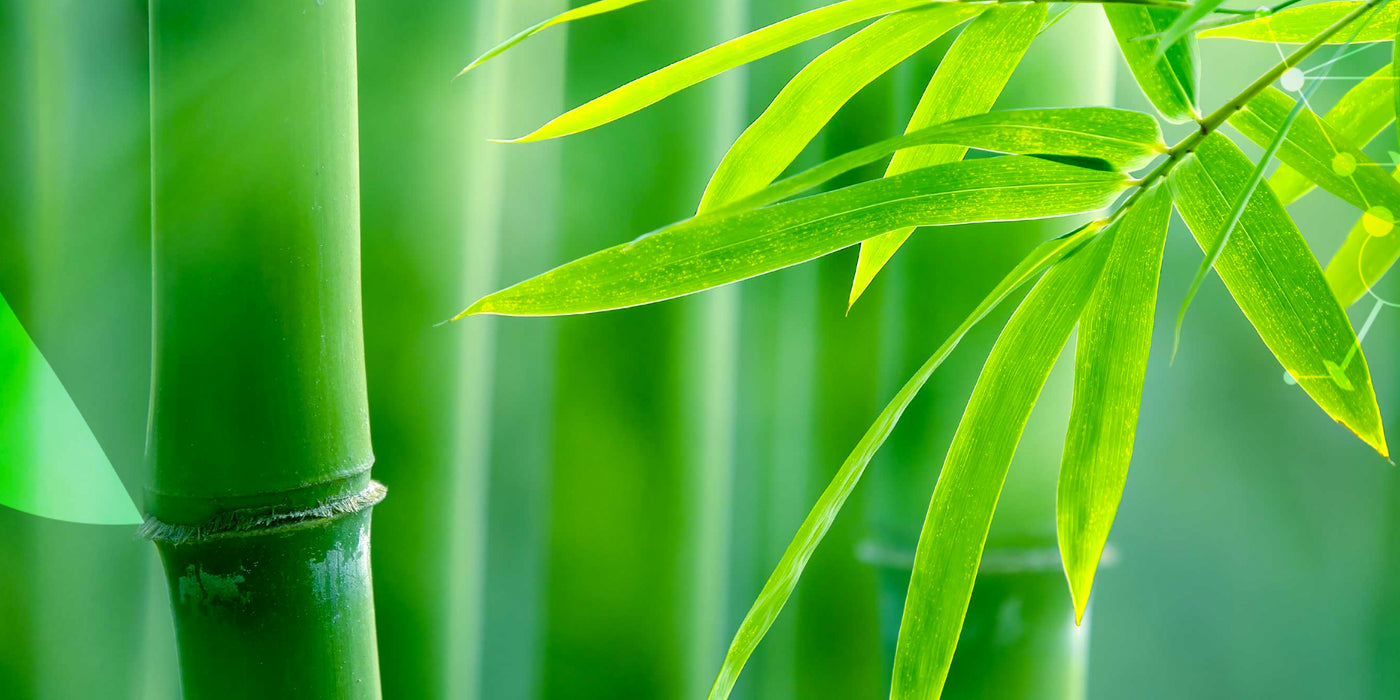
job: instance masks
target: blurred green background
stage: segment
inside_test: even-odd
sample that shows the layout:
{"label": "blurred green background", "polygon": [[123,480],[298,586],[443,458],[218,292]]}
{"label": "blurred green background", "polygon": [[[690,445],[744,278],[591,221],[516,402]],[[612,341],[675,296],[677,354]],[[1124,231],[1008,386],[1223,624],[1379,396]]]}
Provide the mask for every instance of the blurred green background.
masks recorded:
{"label": "blurred green background", "polygon": [[[485,139],[520,135],[566,108],[723,39],[822,3],[817,0],[661,0],[544,35],[462,80],[450,79],[471,57],[517,30],[566,8],[566,0],[358,0],[365,311],[376,472],[391,494],[375,511],[374,570],[386,698],[701,698],[733,631],[813,500],[895,388],[1023,251],[1070,222],[921,231],[849,314],[844,313],[855,250],[704,296],[616,313],[554,320],[473,319],[434,329],[478,294],[690,215],[724,149],[792,74],[838,36],[786,51],[610,126],[556,143],[508,147]],[[1218,282],[1209,281],[1189,316],[1180,356],[1168,363],[1172,316],[1201,254],[1177,221],[1167,246],[1156,335],[1132,471],[1111,541],[1117,561],[1100,576],[1087,629],[1089,698],[1400,698],[1400,476],[1292,387]],[[141,489],[150,352],[148,110],[145,3],[137,0],[0,0],[0,290],[53,366],[137,502]],[[794,598],[741,677],[736,698],[868,698],[884,694],[906,573],[888,564],[912,548],[943,453],[1005,312],[973,333],[913,407],[813,560]],[[170,619],[153,549],[124,528],[63,524],[0,508],[0,698],[170,698],[178,695]],[[1094,6],[1080,6],[1038,41],[1000,106],[1106,104],[1147,110]],[[1061,366],[1031,422],[994,529],[1012,539],[1047,532],[1070,384]],[[862,92],[804,155],[803,165],[901,131],[948,38]],[[1204,42],[1204,105],[1218,105],[1279,58],[1272,45]],[[1365,342],[1384,414],[1400,410],[1400,310],[1384,310]],[[1325,260],[1358,214],[1320,192],[1291,208]],[[1343,60],[1333,75],[1364,76],[1387,62],[1384,45]],[[1320,89],[1314,106],[1326,107],[1347,85],[1335,80]],[[1374,144],[1381,158],[1396,138],[1392,128]],[[959,687],[956,661],[948,696],[977,697]],[[1063,585],[1051,600],[1072,614]]]}

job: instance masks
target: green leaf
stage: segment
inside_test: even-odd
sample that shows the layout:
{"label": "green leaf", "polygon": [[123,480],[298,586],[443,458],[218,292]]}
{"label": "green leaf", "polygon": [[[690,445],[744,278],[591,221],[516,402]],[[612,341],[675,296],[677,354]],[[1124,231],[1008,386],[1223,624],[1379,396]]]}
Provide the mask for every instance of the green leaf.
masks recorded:
{"label": "green leaf", "polygon": [[[1201,38],[1228,38],[1271,43],[1306,43],[1349,13],[1364,4],[1364,0],[1340,2],[1327,2],[1287,9],[1272,15],[1243,22],[1216,27],[1200,32]],[[1357,19],[1355,24],[1362,28],[1353,37],[1350,32],[1339,33],[1326,41],[1331,44],[1388,41],[1394,39],[1394,27],[1400,15],[1400,4],[1387,3]]]}
{"label": "green leaf", "polygon": [[842,106],[865,86],[970,17],[984,11],[984,6],[946,4],[897,14],[880,19],[818,56],[791,80],[756,121],[734,143],[715,172],[704,195],[699,210],[707,212],[766,187],[786,169]]}
{"label": "green leaf", "polygon": [[[1324,279],[1316,261],[1292,220],[1267,188],[1259,188],[1249,200],[1232,237],[1224,247],[1215,267],[1234,299],[1276,358],[1321,408],[1385,456],[1387,448],[1367,364],[1350,323]],[[1212,133],[1170,173],[1169,180],[1177,208],[1205,251],[1216,245],[1233,203],[1247,182],[1255,165],[1226,137]],[[1351,388],[1333,380],[1329,362],[1343,369]]]}
{"label": "green leaf", "polygon": [[459,315],[490,314],[530,316],[576,314],[629,307],[687,295],[804,262],[857,243],[874,230],[893,230],[903,227],[1056,217],[1091,211],[1107,206],[1130,182],[1123,174],[1081,168],[1032,157],[1007,156],[945,164],[751,211],[703,215],[581,259],[481,299]]}
{"label": "green leaf", "polygon": [[[1363,212],[1377,206],[1384,206],[1390,211],[1400,211],[1400,185],[1365,155],[1347,138],[1304,107],[1292,125],[1278,151],[1279,159],[1295,168],[1304,176]],[[1296,104],[1292,98],[1273,88],[1268,88],[1230,118],[1229,123],[1251,140],[1262,146],[1272,142],[1278,130]]]}
{"label": "green leaf", "polygon": [[1162,33],[1177,20],[1188,16],[1181,10],[1106,3],[1103,8],[1125,60],[1141,90],[1163,117],[1174,123],[1185,123],[1199,118],[1197,97],[1200,72],[1195,38],[1189,34],[1183,35],[1162,52]]}
{"label": "green leaf", "polygon": [[68,522],[110,525],[133,525],[142,522],[137,509],[75,403],[3,297],[0,297],[0,415],[5,416],[0,422],[0,504],[25,513]]}
{"label": "green leaf", "polygon": [[884,409],[847,458],[810,512],[744,618],[730,645],[709,695],[709,700],[722,700],[728,696],[744,665],[779,614],[795,587],[808,561],[836,518],[875,454],[891,433],[906,409],[928,380],[952,352],[969,330],[1016,290],[1054,264],[1075,252],[1099,231],[1095,226],[1086,226],[1072,233],[1041,244],[1021,261],[984,299],[905,384]]}
{"label": "green leaf", "polygon": [[678,92],[731,69],[841,28],[882,15],[932,4],[931,0],[843,0],[781,21],[701,52],[629,83],[564,114],[516,142],[532,142],[556,138],[589,130],[636,112]]}
{"label": "green leaf", "polygon": [[1223,4],[1224,0],[1197,0],[1183,11],[1173,11],[1176,15],[1169,26],[1156,38],[1157,44],[1154,50],[1153,61],[1161,61],[1169,49],[1182,40],[1192,36],[1195,25],[1213,12]]}
{"label": "green leaf", "polygon": [[955,650],[994,511],[1006,474],[1030,413],[1053,366],[1098,281],[1115,235],[1112,229],[1073,256],[1050,269],[1022,303],[1004,329],[985,364],[946,457],[921,531],[902,619],[894,663],[891,700],[934,699],[940,695]]}
{"label": "green leaf", "polygon": [[[1394,74],[1392,65],[1387,65],[1349,89],[1323,118],[1327,125],[1344,140],[1355,146],[1364,146],[1376,138],[1382,130],[1395,120],[1394,93]],[[1290,204],[1309,192],[1315,186],[1314,182],[1285,163],[1275,171],[1269,180],[1270,187],[1283,205]]]}
{"label": "green leaf", "polygon": [[726,211],[756,208],[802,193],[850,171],[877,161],[903,149],[930,144],[950,144],[1007,154],[1050,156],[1075,156],[1103,161],[1119,171],[1129,172],[1141,168],[1166,151],[1156,119],[1139,112],[1100,107],[1011,110],[987,113],[929,127],[851,151],[777,183],[726,206]]}
{"label": "green leaf", "polygon": [[457,77],[460,77],[482,64],[512,48],[534,35],[549,28],[578,20],[615,11],[648,0],[599,0],[587,5],[566,11],[526,29],[518,33],[484,53],[460,71]]}
{"label": "green leaf", "polygon": [[[1391,267],[1400,256],[1400,236],[1394,235],[1394,216],[1390,211],[1365,212],[1354,224],[1344,242],[1327,266],[1325,274],[1329,284],[1338,300],[1344,307],[1348,307],[1363,297],[1367,292]],[[1400,180],[1400,170],[1396,170],[1391,176]]]}
{"label": "green leaf", "polygon": [[[1042,4],[1027,7],[1005,6],[989,10],[966,28],[949,49],[931,79],[906,129],[906,134],[927,126],[989,111],[992,107],[1043,24],[1047,10]],[[887,232],[862,243],[848,306],[852,306],[880,270],[914,231],[911,227]],[[886,177],[917,169],[961,160],[967,149],[954,145],[920,147],[896,153],[887,169]]]}
{"label": "green leaf", "polygon": [[1158,282],[1172,202],[1165,187],[1155,187],[1131,207],[1116,226],[1116,239],[1100,282],[1081,315],[1077,342],[1073,402],[1058,483],[1056,514],[1060,550],[1075,607],[1076,621],[1081,623],[1096,573],[1124,487],[1132,453],[1152,335]]}

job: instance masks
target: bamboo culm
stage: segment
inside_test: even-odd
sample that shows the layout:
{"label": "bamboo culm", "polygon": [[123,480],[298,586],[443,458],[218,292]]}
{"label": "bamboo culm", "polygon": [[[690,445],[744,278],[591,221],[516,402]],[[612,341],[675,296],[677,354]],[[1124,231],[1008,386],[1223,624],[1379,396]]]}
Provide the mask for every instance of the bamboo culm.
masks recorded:
{"label": "bamboo culm", "polygon": [[164,562],[175,619],[183,689],[190,700],[237,697],[378,698],[379,688],[369,557],[370,508],[385,492],[368,476],[371,462],[361,323],[354,0],[248,0],[236,3],[154,0],[150,3],[154,336],[145,534],[155,540]]}

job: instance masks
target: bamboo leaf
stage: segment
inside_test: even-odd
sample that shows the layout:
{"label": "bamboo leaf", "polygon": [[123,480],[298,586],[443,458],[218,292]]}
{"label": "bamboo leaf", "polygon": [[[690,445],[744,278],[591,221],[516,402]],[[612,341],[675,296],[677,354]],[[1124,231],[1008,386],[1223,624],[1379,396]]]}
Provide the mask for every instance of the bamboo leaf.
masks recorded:
{"label": "bamboo leaf", "polygon": [[1171,199],[1165,187],[1156,187],[1134,204],[1117,226],[1116,239],[1100,282],[1081,315],[1077,343],[1073,402],[1058,484],[1056,515],[1060,549],[1075,608],[1077,624],[1082,621],[1096,573],[1124,487],[1132,453],[1151,341],[1160,268],[1171,209]]}
{"label": "bamboo leaf", "polygon": [[721,700],[727,698],[743,667],[777,617],[796,586],[805,566],[862,476],[868,464],[891,433],[906,409],[928,380],[958,345],[967,332],[1012,293],[1054,264],[1075,252],[1099,231],[1095,226],[1086,226],[1072,233],[1041,244],[1021,261],[982,301],[906,383],[884,409],[847,458],[806,518],[736,632],[709,695],[709,700]]}
{"label": "bamboo leaf", "polygon": [[[1388,452],[1367,364],[1349,320],[1324,280],[1313,255],[1291,219],[1266,187],[1253,193],[1228,244],[1224,246],[1215,267],[1236,302],[1280,363],[1323,410],[1357,434],[1384,456]],[[1226,137],[1213,133],[1170,174],[1169,181],[1177,207],[1203,249],[1210,250],[1217,242],[1233,202],[1245,186],[1255,165]]]}
{"label": "bamboo leaf", "polygon": [[[1340,248],[1330,261],[1325,272],[1328,282],[1339,302],[1345,307],[1349,307],[1364,296],[1367,292],[1391,267],[1400,256],[1400,241],[1393,234],[1395,221],[1392,210],[1366,211],[1354,224]],[[1400,169],[1392,173],[1393,178],[1400,179]]]}
{"label": "bamboo leaf", "polygon": [[895,656],[891,700],[933,699],[940,696],[956,646],[993,514],[1006,474],[1030,413],[1053,366],[1098,280],[1115,235],[1111,230],[1078,253],[1050,269],[1012,316],[989,356],[961,420],[938,479],[918,543]]}
{"label": "bamboo leaf", "polygon": [[932,126],[851,151],[785,179],[724,207],[726,211],[756,208],[802,193],[855,169],[878,161],[900,150],[931,144],[950,144],[1004,154],[1069,156],[1103,161],[1113,169],[1130,172],[1145,166],[1166,150],[1156,119],[1139,112],[1099,107],[1011,110],[987,113]]}
{"label": "bamboo leaf", "polygon": [[[1358,149],[1351,141],[1327,124],[1304,106],[1292,125],[1278,151],[1279,159],[1295,168],[1308,179],[1364,212],[1383,205],[1389,211],[1400,211],[1400,185]],[[1292,98],[1273,88],[1268,88],[1230,118],[1229,123],[1251,140],[1262,146],[1270,144],[1296,104]]]}
{"label": "bamboo leaf", "polygon": [[862,88],[967,19],[983,11],[983,6],[947,4],[883,17],[815,58],[786,85],[765,111],[737,140],[720,163],[703,197],[700,211],[709,211],[764,188],[782,173],[841,108]]}
{"label": "bamboo leaf", "polygon": [[[1392,65],[1387,65],[1350,88],[1322,118],[1330,128],[1344,140],[1356,146],[1364,146],[1376,138],[1383,129],[1395,121],[1394,97],[1394,74]],[[1316,183],[1285,163],[1270,176],[1269,185],[1282,204],[1288,205],[1312,190]]]}
{"label": "bamboo leaf", "polygon": [[475,68],[510,49],[536,34],[552,27],[622,9],[648,0],[599,0],[587,5],[566,11],[521,31],[484,53],[461,70],[456,77],[464,75]]}
{"label": "bamboo leaf", "polygon": [[1186,9],[1178,12],[1173,10],[1176,15],[1167,28],[1156,39],[1157,43],[1153,55],[1153,61],[1161,61],[1169,49],[1182,40],[1190,37],[1193,33],[1193,29],[1198,22],[1204,19],[1222,5],[1225,0],[1197,0]]}
{"label": "bamboo leaf", "polygon": [[1032,157],[1008,156],[941,165],[756,210],[703,215],[583,258],[479,300],[460,315],[489,314],[532,316],[574,314],[622,308],[683,296],[811,260],[859,242],[872,230],[892,230],[907,226],[936,225],[1056,217],[1104,208],[1130,182],[1122,174],[1088,169]]}
{"label": "bamboo leaf", "polygon": [[[1275,43],[1306,43],[1349,13],[1365,3],[1361,0],[1350,0],[1342,2],[1326,2],[1283,10],[1268,16],[1212,28],[1198,33],[1201,38],[1226,38]],[[1400,4],[1386,3],[1357,19],[1354,24],[1361,28],[1354,37],[1339,34],[1328,39],[1329,44],[1375,42],[1393,40],[1395,22],[1400,16]]]}
{"label": "bamboo leaf", "polygon": [[891,13],[933,4],[932,0],[846,0],[794,16],[706,50],[633,81],[556,118],[539,129],[515,142],[533,142],[565,136],[595,128],[638,111],[678,92],[731,69],[849,25]]}
{"label": "bamboo leaf", "polygon": [[[949,49],[931,79],[906,129],[906,134],[927,126],[989,111],[1045,21],[1046,7],[1038,5],[1026,7],[1004,6],[989,10],[966,28]],[[880,270],[914,231],[911,227],[887,232],[862,243],[848,306],[852,306]],[[953,144],[915,148],[896,153],[887,169],[886,177],[921,168],[961,160],[967,149]]]}
{"label": "bamboo leaf", "polygon": [[1163,32],[1188,15],[1180,10],[1119,4],[1104,4],[1103,8],[1125,60],[1141,90],[1162,116],[1173,123],[1189,122],[1199,117],[1197,98],[1200,73],[1196,42],[1193,36],[1186,34],[1169,44],[1165,42]]}

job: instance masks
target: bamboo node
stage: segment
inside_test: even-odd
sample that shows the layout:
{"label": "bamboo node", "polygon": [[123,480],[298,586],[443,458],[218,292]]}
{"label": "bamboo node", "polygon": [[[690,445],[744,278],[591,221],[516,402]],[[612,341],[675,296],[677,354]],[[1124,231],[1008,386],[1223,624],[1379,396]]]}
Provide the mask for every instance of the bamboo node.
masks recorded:
{"label": "bamboo node", "polygon": [[137,531],[138,536],[153,541],[180,544],[232,537],[260,535],[272,532],[311,526],[319,522],[332,520],[371,508],[386,497],[387,489],[382,483],[371,480],[365,488],[357,492],[323,500],[312,507],[292,510],[282,510],[275,507],[252,508],[226,511],[199,525],[189,525],[167,523],[148,515]]}

